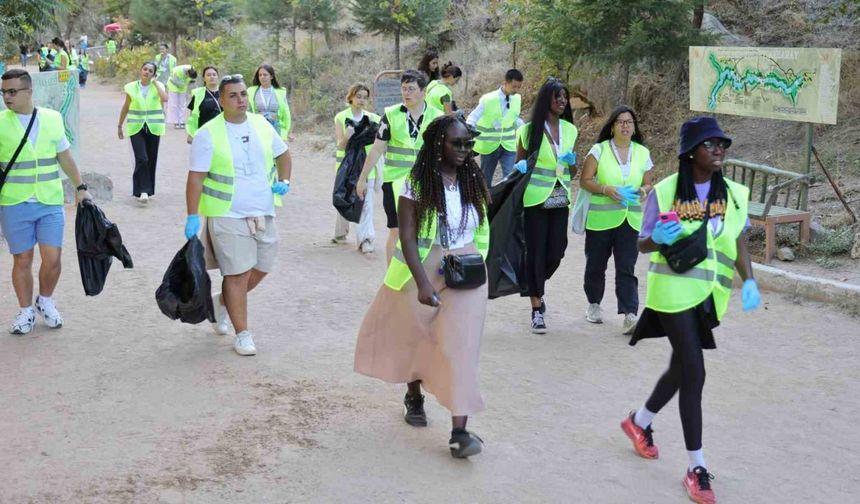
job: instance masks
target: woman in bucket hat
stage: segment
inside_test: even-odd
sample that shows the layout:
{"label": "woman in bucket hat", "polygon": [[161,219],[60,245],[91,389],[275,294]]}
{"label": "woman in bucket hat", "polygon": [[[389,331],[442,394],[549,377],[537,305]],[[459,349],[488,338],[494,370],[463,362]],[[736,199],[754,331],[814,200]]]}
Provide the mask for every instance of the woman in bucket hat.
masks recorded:
{"label": "woman in bucket hat", "polygon": [[[727,310],[735,268],[743,279],[742,302],[744,312],[758,307],[760,298],[746,244],[746,230],[749,226],[747,211],[749,192],[747,188],[723,177],[722,164],[732,140],[722,130],[714,118],[698,117],[684,123],[680,129],[679,163],[678,172],[657,184],[646,201],[638,246],[641,253],[650,253],[646,298],[646,307],[630,341],[631,345],[644,338],[668,336],[672,349],[670,364],[643,406],[629,414],[621,423],[622,429],[631,440],[637,454],[648,459],[658,459],[658,450],[653,441],[651,421],[678,391],[680,414],[689,461],[683,483],[690,499],[701,504],[715,504],[715,496],[711,485],[712,475],[706,468],[702,447],[702,419],[701,400],[705,377],[703,349],[716,349],[712,331]],[[677,242],[694,234],[701,226],[705,226],[703,238],[707,245],[707,257],[696,264],[681,266],[675,261],[667,261],[666,256],[673,257],[691,241]]]}

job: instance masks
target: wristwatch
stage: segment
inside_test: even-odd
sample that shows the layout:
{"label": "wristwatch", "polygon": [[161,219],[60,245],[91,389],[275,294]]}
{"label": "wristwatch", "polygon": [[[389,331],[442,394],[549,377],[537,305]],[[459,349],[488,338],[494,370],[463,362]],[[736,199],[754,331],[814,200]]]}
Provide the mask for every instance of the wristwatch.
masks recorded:
{"label": "wristwatch", "polygon": [[84,191],[88,190],[88,186],[87,184],[82,182],[79,186],[76,187],[76,191]]}

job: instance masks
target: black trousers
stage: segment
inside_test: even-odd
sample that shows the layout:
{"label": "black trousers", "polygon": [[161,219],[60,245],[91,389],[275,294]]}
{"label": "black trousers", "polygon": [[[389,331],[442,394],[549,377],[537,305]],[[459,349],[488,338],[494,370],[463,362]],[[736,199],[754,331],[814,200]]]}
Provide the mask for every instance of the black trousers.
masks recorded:
{"label": "black trousers", "polygon": [[135,159],[135,165],[133,175],[133,195],[138,198],[142,192],[150,195],[155,195],[155,185],[156,169],[160,137],[150,132],[148,125],[144,124],[143,128],[137,133],[130,137]]}
{"label": "black trousers", "polygon": [[526,244],[526,258],[525,262],[528,290],[525,295],[531,297],[542,297],[545,292],[545,283],[553,274],[559,266],[563,257],[568,243],[567,232],[567,226],[569,211],[568,207],[553,209],[545,209],[540,206],[525,207],[524,212],[525,240]]}
{"label": "black trousers", "polygon": [[702,416],[701,399],[706,376],[702,346],[702,339],[700,333],[703,329],[701,320],[694,308],[676,314],[659,313],[660,322],[667,334],[673,349],[669,367],[659,380],[645,405],[649,411],[658,412],[669,402],[676,392],[679,392],[679,410],[687,451],[693,451],[702,448]]}
{"label": "black trousers", "polygon": [[584,281],[584,288],[589,304],[601,303],[605,289],[605,273],[610,256],[614,257],[615,271],[615,292],[617,300],[619,314],[637,314],[639,305],[638,290],[638,280],[634,272],[636,262],[639,254],[637,245],[638,233],[626,220],[619,226],[612,229],[600,231],[586,230],[585,250],[586,262]]}

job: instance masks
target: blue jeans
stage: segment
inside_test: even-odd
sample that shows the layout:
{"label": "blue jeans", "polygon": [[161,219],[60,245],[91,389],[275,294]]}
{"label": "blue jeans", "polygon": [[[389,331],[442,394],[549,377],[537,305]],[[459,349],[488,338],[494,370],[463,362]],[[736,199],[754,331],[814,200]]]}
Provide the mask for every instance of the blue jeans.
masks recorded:
{"label": "blue jeans", "polygon": [[492,185],[493,176],[496,170],[496,166],[500,163],[502,167],[502,173],[503,177],[507,176],[513,169],[516,153],[512,151],[508,151],[500,146],[492,153],[485,155],[481,155],[481,169],[485,177],[488,187]]}

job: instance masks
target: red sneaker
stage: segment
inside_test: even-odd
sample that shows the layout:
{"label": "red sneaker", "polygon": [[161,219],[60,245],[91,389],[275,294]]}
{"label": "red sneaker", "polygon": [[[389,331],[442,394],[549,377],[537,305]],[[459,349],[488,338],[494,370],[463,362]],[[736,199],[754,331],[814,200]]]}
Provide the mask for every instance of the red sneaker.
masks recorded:
{"label": "red sneaker", "polygon": [[635,412],[631,412],[621,423],[620,425],[625,434],[629,437],[637,454],[642,457],[648,459],[658,459],[658,448],[653,444],[652,430],[650,425],[643,430],[633,422]]}
{"label": "red sneaker", "polygon": [[692,471],[687,471],[684,479],[683,484],[689,496],[690,500],[699,504],[715,504],[716,500],[715,495],[711,487],[710,481],[715,477],[707,471],[704,467],[698,466]]}

